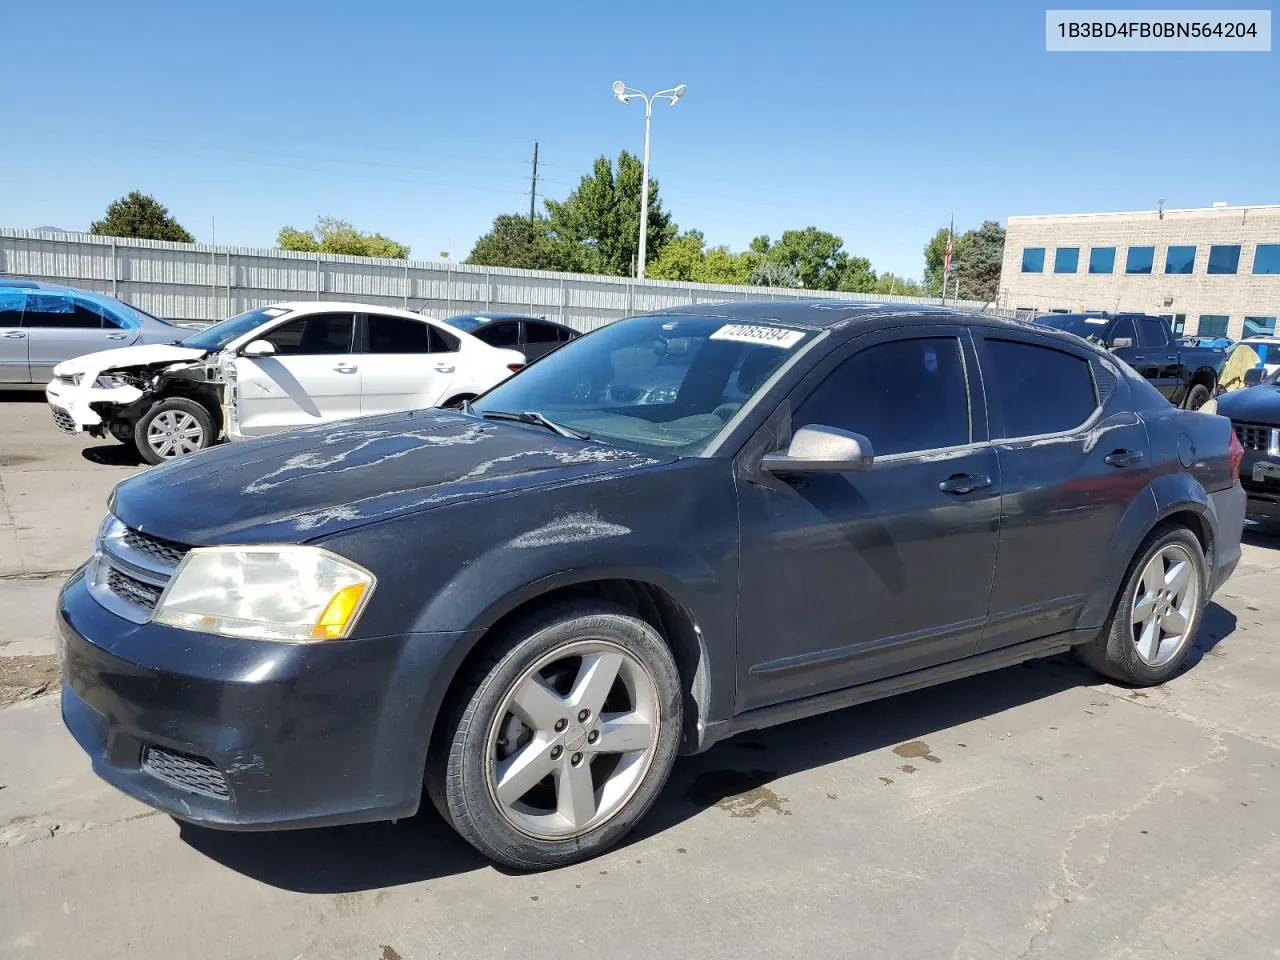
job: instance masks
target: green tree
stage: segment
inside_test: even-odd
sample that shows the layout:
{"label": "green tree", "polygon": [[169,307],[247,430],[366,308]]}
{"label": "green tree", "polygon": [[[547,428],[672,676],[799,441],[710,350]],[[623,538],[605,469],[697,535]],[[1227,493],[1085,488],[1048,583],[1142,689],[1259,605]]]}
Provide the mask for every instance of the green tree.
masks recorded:
{"label": "green tree", "polygon": [[328,217],[319,217],[314,231],[304,231],[288,226],[282,227],[277,236],[277,245],[279,249],[307,252],[321,252],[334,254],[395,259],[406,259],[410,248],[379,233],[367,234],[361,233],[349,222]]}
{"label": "green tree", "polygon": [[967,231],[963,238],[963,257],[958,264],[961,298],[985,302],[995,301],[997,295],[1003,258],[1006,232],[996,221],[987,220],[976,230]]}
{"label": "green tree", "polygon": [[659,256],[647,267],[646,276],[655,279],[702,282],[706,263],[703,234],[696,230],[691,230],[674,238],[664,246]]}
{"label": "green tree", "polygon": [[190,243],[194,242],[194,237],[170,215],[167,209],[152,196],[134,191],[112,202],[107,208],[104,219],[91,223],[89,232],[96,235],[139,238]]}
{"label": "green tree", "polygon": [[[615,167],[603,154],[594,161],[592,173],[581,178],[579,186],[562,201],[546,200],[550,232],[567,269],[620,276],[632,275],[637,264],[640,205],[643,170],[641,161],[627,151],[621,151]],[[646,266],[659,258],[664,247],[677,236],[677,228],[669,213],[662,208],[657,181],[650,177],[647,234]]]}
{"label": "green tree", "polygon": [[763,259],[758,253],[750,250],[735,254],[725,246],[717,246],[707,251],[703,262],[701,280],[708,283],[745,285],[750,283],[753,271]]}
{"label": "green tree", "polygon": [[[768,237],[757,237],[751,241],[751,250],[764,257],[764,261],[784,265],[792,270],[801,286],[818,291],[830,291],[847,288],[841,286],[841,282],[862,285],[868,282],[864,275],[870,268],[869,262],[857,256],[848,279],[845,274],[851,269],[849,253],[844,250],[845,242],[835,234],[813,227],[806,227],[802,230],[785,230],[777,243],[770,243]],[[869,281],[874,284],[874,273]]]}
{"label": "green tree", "polygon": [[[924,286],[929,296],[938,296],[942,294],[942,284],[945,253],[950,228],[943,226],[937,231],[924,248],[925,265],[924,272]],[[964,240],[963,236],[957,236],[953,245],[953,253],[952,266],[954,270],[962,252]],[[949,284],[954,283],[954,276],[948,280]]]}
{"label": "green tree", "polygon": [[852,256],[846,258],[843,269],[837,283],[836,289],[843,292],[869,293],[876,291],[877,279],[876,273],[871,267],[869,259],[861,257]]}
{"label": "green tree", "polygon": [[878,274],[875,283],[874,292],[878,294],[910,296],[925,296],[925,291],[921,284],[908,278],[899,277],[891,273]]}
{"label": "green tree", "polygon": [[766,256],[761,258],[752,271],[750,277],[750,284],[756,286],[793,288],[800,285],[799,275],[795,267],[788,263],[778,260],[771,259]]}
{"label": "green tree", "polygon": [[549,219],[538,215],[532,223],[527,216],[515,214],[502,214],[497,217],[490,231],[477,240],[465,262],[471,264],[528,269],[559,270],[565,266],[563,257],[549,233]]}

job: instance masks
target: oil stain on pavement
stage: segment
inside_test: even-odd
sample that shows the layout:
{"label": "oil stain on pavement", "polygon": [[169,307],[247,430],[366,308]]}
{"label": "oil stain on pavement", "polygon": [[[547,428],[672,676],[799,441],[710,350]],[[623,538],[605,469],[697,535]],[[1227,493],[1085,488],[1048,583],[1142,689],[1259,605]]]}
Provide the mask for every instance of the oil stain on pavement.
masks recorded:
{"label": "oil stain on pavement", "polygon": [[941,763],[941,759],[933,754],[931,748],[923,741],[912,741],[895,746],[892,752],[903,759],[921,759],[935,763]]}
{"label": "oil stain on pavement", "polygon": [[783,807],[789,801],[766,786],[779,775],[775,771],[762,771],[721,770],[705,772],[699,775],[688,788],[685,794],[688,799],[700,805],[718,807],[736,818],[753,818],[765,810],[769,810],[779,815],[790,816],[792,812]]}

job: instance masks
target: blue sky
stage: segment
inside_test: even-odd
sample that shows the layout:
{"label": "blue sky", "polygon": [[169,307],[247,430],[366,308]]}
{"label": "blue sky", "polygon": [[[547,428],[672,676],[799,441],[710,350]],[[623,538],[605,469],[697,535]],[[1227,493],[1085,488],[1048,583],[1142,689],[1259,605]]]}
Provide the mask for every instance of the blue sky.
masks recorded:
{"label": "blue sky", "polygon": [[543,193],[562,198],[597,156],[643,146],[643,108],[620,105],[609,92],[615,78],[649,91],[684,81],[690,90],[678,107],[655,107],[651,169],[677,222],[739,250],[755,235],[813,224],[843,236],[846,247],[882,269],[919,277],[927,237],[953,213],[958,229],[1017,214],[1167,207],[1280,202],[1279,54],[1048,54],[1044,49],[1044,5],[1013,3],[688,2],[683,4],[375,3],[118,3],[46,1],[5,5],[7,100],[5,149],[0,150],[0,225],[86,229],[111,199],[133,189],[154,193],[200,241],[209,241],[214,217],[218,243],[270,247],[281,224],[309,227],[319,215],[336,216],[410,244],[414,258],[462,257],[499,212],[528,210],[529,159],[539,140]]}

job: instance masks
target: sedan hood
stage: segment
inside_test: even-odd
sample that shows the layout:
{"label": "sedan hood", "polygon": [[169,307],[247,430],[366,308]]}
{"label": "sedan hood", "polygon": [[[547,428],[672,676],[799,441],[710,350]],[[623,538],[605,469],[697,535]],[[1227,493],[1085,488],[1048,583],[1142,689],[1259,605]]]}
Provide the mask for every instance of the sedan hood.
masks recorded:
{"label": "sedan hood", "polygon": [[97,372],[160,363],[190,361],[203,357],[208,351],[174,345],[152,344],[129,346],[82,355],[59,363],[54,369],[55,376],[66,376],[85,373],[91,370]]}
{"label": "sedan hood", "polygon": [[1266,384],[1262,384],[1241,390],[1230,392],[1217,397],[1217,414],[1236,420],[1240,420],[1280,427],[1280,386]]}
{"label": "sedan hood", "polygon": [[178,543],[302,542],[382,519],[462,500],[594,478],[665,462],[618,448],[559,436],[537,427],[481,419],[449,411],[431,410],[371,417],[291,431],[274,436],[224,445],[163,465],[120,483],[113,495],[113,512],[130,526]]}

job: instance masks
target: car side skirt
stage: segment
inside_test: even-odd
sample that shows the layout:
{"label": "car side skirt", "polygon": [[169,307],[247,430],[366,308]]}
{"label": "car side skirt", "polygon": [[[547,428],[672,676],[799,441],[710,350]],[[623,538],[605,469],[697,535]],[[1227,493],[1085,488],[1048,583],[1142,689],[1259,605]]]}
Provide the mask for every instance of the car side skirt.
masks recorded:
{"label": "car side skirt", "polygon": [[1010,666],[1029,660],[1057,654],[1097,637],[1096,629],[1067,631],[921,670],[831,692],[747,711],[719,724],[711,725],[702,743],[703,750],[721,740],[746,732],[756,730]]}

